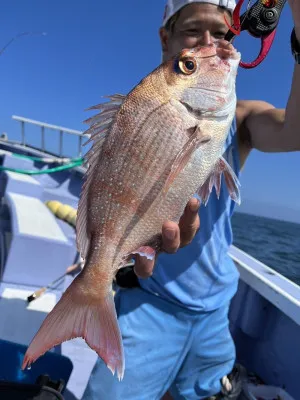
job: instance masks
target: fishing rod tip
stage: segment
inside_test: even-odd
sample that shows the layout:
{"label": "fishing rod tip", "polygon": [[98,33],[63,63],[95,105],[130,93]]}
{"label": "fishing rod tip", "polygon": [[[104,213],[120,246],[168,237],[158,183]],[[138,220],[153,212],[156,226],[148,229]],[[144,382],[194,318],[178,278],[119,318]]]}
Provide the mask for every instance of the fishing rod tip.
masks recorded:
{"label": "fishing rod tip", "polygon": [[29,303],[36,299],[36,294],[34,293],[32,294],[31,295],[27,297],[27,302]]}

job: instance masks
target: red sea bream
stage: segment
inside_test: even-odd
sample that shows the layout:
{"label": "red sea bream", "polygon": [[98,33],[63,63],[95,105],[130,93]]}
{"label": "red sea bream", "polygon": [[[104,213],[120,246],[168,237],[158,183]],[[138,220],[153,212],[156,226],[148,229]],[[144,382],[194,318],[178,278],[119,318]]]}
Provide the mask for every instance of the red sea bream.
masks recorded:
{"label": "red sea bream", "polygon": [[235,52],[231,58],[221,59],[216,52],[216,44],[192,49],[184,50],[174,58],[162,64],[145,78],[126,96],[117,94],[109,97],[111,101],[92,107],[99,113],[87,121],[90,125],[89,131],[93,145],[86,157],[87,169],[79,203],[76,227],[78,248],[85,263],[83,270],[74,280],[52,311],[48,315],[28,348],[23,363],[23,368],[27,367],[48,350],[64,341],[81,336],[90,347],[96,351],[113,373],[117,373],[119,379],[123,378],[125,366],[122,342],[117,320],[112,291],[112,281],[118,269],[123,266],[130,255],[138,253],[152,259],[161,246],[161,230],[163,222],[167,220],[178,222],[189,199],[197,192],[205,204],[213,187],[219,193],[223,173],[230,196],[239,203],[239,183],[232,169],[222,157],[224,143],[235,113],[236,105],[235,81],[241,54]]}

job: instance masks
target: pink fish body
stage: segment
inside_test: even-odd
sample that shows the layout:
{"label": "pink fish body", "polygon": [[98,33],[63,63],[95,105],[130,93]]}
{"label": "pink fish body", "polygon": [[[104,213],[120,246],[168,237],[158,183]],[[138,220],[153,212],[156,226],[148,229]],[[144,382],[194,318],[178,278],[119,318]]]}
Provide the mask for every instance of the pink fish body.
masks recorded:
{"label": "pink fish body", "polygon": [[167,220],[178,222],[189,199],[197,192],[205,204],[214,185],[218,195],[223,172],[230,196],[239,203],[239,184],[233,171],[222,157],[222,153],[227,134],[235,113],[236,103],[235,83],[240,54],[236,52],[231,59],[220,59],[216,54],[215,44],[211,46],[185,50],[171,60],[161,65],[139,83],[127,96],[119,95],[110,96],[110,102],[93,107],[101,112],[88,120],[93,145],[86,158],[88,167],[79,203],[76,226],[78,248],[85,262],[85,268],[74,280],[45,320],[27,350],[23,363],[24,369],[53,346],[76,337],[83,337],[87,343],[102,358],[113,373],[117,372],[118,379],[123,379],[125,364],[121,335],[118,326],[111,287],[116,271],[122,267],[131,254],[138,253],[152,259],[160,248],[160,235],[163,222]]}

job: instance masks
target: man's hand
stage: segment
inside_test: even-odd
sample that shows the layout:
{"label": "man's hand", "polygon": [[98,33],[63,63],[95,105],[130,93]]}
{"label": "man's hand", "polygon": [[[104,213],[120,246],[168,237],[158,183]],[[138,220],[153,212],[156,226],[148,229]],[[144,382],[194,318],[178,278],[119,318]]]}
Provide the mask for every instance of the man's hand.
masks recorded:
{"label": "man's hand", "polygon": [[[183,247],[190,243],[193,239],[200,226],[200,221],[198,213],[200,205],[199,200],[192,198],[188,203],[178,225],[171,221],[165,222],[162,227],[162,251],[169,253],[174,253],[181,247]],[[135,263],[134,270],[137,276],[141,278],[146,278],[152,275],[156,259],[152,260],[148,260],[140,255],[135,255]]]}

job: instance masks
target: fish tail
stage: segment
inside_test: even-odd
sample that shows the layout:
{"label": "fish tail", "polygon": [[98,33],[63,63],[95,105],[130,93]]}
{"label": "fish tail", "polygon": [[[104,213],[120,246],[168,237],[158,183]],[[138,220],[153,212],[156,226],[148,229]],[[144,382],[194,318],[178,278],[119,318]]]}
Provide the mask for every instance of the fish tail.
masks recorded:
{"label": "fish tail", "polygon": [[48,315],[27,349],[22,366],[23,370],[28,367],[47,351],[53,347],[73,338],[82,337],[91,349],[95,350],[96,352],[103,360],[114,375],[116,371],[119,380],[123,380],[125,365],[122,341],[117,319],[112,290],[105,297],[94,299],[89,293],[87,285],[79,274],[72,283],[52,310]]}

